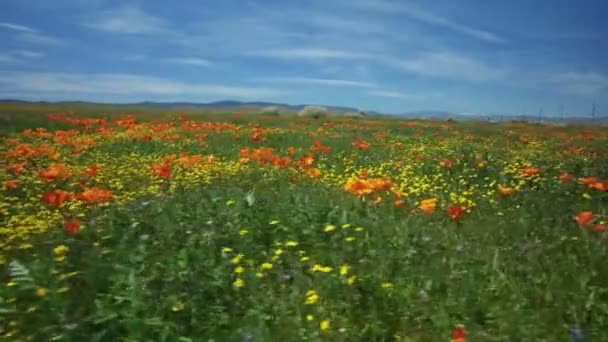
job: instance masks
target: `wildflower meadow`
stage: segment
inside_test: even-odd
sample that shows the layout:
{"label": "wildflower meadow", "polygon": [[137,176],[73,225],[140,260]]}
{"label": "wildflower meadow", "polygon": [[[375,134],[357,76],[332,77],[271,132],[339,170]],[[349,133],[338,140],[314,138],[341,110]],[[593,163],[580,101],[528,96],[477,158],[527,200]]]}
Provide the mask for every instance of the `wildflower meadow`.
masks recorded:
{"label": "wildflower meadow", "polygon": [[407,120],[394,118],[301,117],[236,113],[110,112],[48,108],[30,112],[13,107],[0,110],[0,277],[0,338],[9,341],[534,341],[608,340],[608,129],[604,127],[557,127],[518,122],[491,123]]}

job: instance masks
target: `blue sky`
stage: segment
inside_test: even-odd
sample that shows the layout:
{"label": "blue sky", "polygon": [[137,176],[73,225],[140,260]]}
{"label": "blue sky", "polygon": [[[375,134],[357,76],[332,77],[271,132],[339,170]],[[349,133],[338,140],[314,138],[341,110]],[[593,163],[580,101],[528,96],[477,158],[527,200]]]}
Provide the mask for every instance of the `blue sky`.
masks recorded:
{"label": "blue sky", "polygon": [[486,0],[435,1],[359,0],[305,0],[299,1],[263,0],[182,1],[36,0],[3,0],[0,6],[0,98],[18,98],[36,100],[88,100],[110,102],[153,101],[212,101],[225,99],[274,101],[295,104],[343,105],[394,113],[425,109],[434,109],[473,114],[537,114],[542,107],[545,113],[559,115],[562,104],[569,116],[589,115],[594,102],[600,115],[608,114],[608,21],[608,3],[604,0]]}

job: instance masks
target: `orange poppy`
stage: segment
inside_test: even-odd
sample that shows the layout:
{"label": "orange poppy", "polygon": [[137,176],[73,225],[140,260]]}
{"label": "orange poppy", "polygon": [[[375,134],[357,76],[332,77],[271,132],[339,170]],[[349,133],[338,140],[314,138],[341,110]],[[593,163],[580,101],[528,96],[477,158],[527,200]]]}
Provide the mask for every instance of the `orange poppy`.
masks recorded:
{"label": "orange poppy", "polygon": [[347,183],[344,187],[345,190],[352,193],[360,196],[372,193],[373,191],[368,181],[358,179]]}
{"label": "orange poppy", "polygon": [[522,174],[527,177],[535,177],[540,175],[540,169],[536,167],[527,167],[522,170]]}
{"label": "orange poppy", "polygon": [[584,211],[573,217],[581,226],[583,226],[587,227],[592,225],[595,219],[593,213],[590,211]]}
{"label": "orange poppy", "polygon": [[575,178],[572,175],[567,172],[564,172],[558,176],[558,179],[563,182],[569,182],[573,180]]}
{"label": "orange poppy", "polygon": [[598,182],[600,180],[596,177],[587,177],[585,178],[580,178],[578,179],[580,183],[585,185],[590,186]]}
{"label": "orange poppy", "polygon": [[104,189],[98,188],[93,188],[85,190],[83,193],[77,195],[77,198],[82,201],[86,202],[89,204],[104,203],[108,202],[112,200],[113,196],[112,192]]}
{"label": "orange poppy", "polygon": [[436,208],[437,204],[437,199],[435,198],[429,198],[431,199],[426,199],[422,201],[419,207],[424,213],[429,214],[433,214]]}
{"label": "orange poppy", "polygon": [[17,187],[21,182],[21,181],[17,179],[12,179],[14,180],[9,180],[4,182],[4,186],[9,189],[13,189]]}
{"label": "orange poppy", "polygon": [[514,190],[513,188],[509,187],[503,187],[499,185],[498,186],[498,190],[501,195],[505,196],[509,196],[513,194]]}
{"label": "orange poppy", "polygon": [[308,171],[308,175],[312,178],[319,178],[321,175],[321,171],[317,168],[313,168]]}
{"label": "orange poppy", "polygon": [[604,192],[608,192],[608,181],[603,181],[605,182],[597,182],[592,186],[591,187],[599,191]]}
{"label": "orange poppy", "polygon": [[50,165],[47,169],[40,172],[39,174],[46,182],[50,182],[61,179],[66,179],[71,177],[72,173],[66,164],[60,163],[55,163]]}
{"label": "orange poppy", "polygon": [[53,209],[56,209],[60,207],[64,202],[69,200],[70,199],[71,199],[72,194],[66,191],[60,190],[57,190],[53,191],[46,192],[42,195],[42,199]]}
{"label": "orange poppy", "polygon": [[597,232],[604,232],[608,230],[608,225],[606,224],[595,224],[597,225],[593,226],[593,230]]}

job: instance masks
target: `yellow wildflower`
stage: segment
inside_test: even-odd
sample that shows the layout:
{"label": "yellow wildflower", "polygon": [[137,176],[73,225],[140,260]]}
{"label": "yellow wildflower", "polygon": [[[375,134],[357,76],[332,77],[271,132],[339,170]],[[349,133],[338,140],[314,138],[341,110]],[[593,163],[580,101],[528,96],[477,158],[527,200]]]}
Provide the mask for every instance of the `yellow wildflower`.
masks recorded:
{"label": "yellow wildflower", "polygon": [[343,265],[340,267],[339,274],[343,276],[348,274],[350,268],[351,267],[347,265]]}
{"label": "yellow wildflower", "polygon": [[233,282],[233,286],[238,289],[239,288],[241,288],[245,286],[245,282],[240,278],[238,278]]}
{"label": "yellow wildflower", "polygon": [[324,231],[326,232],[330,232],[335,230],[337,228],[333,225],[329,224],[325,226]]}
{"label": "yellow wildflower", "polygon": [[36,289],[36,296],[40,297],[44,297],[48,294],[49,290],[45,288],[41,287]]}

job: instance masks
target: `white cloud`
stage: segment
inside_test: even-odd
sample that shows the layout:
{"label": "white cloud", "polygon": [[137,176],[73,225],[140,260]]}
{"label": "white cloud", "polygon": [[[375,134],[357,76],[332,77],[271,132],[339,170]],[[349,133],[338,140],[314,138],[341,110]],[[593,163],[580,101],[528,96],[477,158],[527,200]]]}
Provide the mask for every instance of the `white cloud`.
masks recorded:
{"label": "white cloud", "polygon": [[17,24],[4,22],[0,22],[0,28],[11,30],[19,32],[26,32],[33,33],[37,31],[29,27]]}
{"label": "white cloud", "polygon": [[210,96],[249,99],[259,99],[284,96],[289,92],[269,88],[232,86],[224,85],[183,82],[164,78],[129,74],[91,74],[57,73],[19,72],[0,72],[0,94],[12,94],[20,92],[26,94],[59,94],[63,93],[109,95],[132,95],[144,97],[167,96],[181,97],[186,96]]}
{"label": "white cloud", "polygon": [[566,72],[562,73],[557,73],[547,77],[547,82],[557,87],[562,92],[577,95],[589,96],[598,94],[600,92],[608,90],[608,76],[599,73],[589,72],[586,73],[582,72]]}
{"label": "white cloud", "polygon": [[25,58],[35,59],[40,58],[44,56],[44,53],[36,51],[26,50],[18,50],[13,52],[15,54]]}
{"label": "white cloud", "polygon": [[30,60],[41,58],[44,54],[40,52],[25,50],[14,50],[16,51],[11,51],[3,53],[0,53],[0,63],[5,64],[19,64],[24,63]]}
{"label": "white cloud", "polygon": [[505,43],[505,39],[491,32],[475,28],[464,24],[458,23],[445,17],[409,4],[399,3],[381,0],[360,0],[358,1],[349,1],[348,4],[360,7],[366,9],[391,14],[403,14],[411,18],[428,24],[446,28],[459,33],[478,39],[494,43]]}
{"label": "white cloud", "polygon": [[369,57],[365,54],[347,51],[329,49],[319,48],[286,48],[282,49],[261,50],[250,53],[251,55],[280,58],[289,59],[309,59],[313,60],[320,59],[360,59]]}
{"label": "white cloud", "polygon": [[175,57],[171,58],[166,58],[162,60],[169,63],[180,64],[198,66],[207,66],[211,65],[211,62],[205,59],[196,57]]}
{"label": "white cloud", "polygon": [[151,34],[168,31],[167,23],[163,19],[145,12],[139,7],[131,5],[124,5],[113,9],[103,11],[89,22],[84,23],[87,26],[99,30],[115,33],[134,34]]}
{"label": "white cloud", "polygon": [[297,84],[308,84],[329,86],[348,87],[371,88],[375,88],[376,84],[369,82],[335,79],[310,78],[304,77],[278,77],[274,78],[260,78],[257,80],[264,82],[288,83]]}
{"label": "white cloud", "polygon": [[401,99],[411,98],[413,96],[410,94],[408,94],[396,91],[384,90],[373,90],[368,92],[368,94],[373,96],[380,97],[390,98]]}
{"label": "white cloud", "polygon": [[502,67],[494,66],[482,61],[466,56],[451,52],[428,52],[414,58],[397,61],[390,61],[404,70],[415,73],[427,76],[461,79],[476,82],[503,80],[508,76],[509,71]]}
{"label": "white cloud", "polygon": [[14,23],[0,22],[0,29],[8,30],[14,33],[13,38],[22,41],[26,42],[40,45],[57,46],[62,46],[66,44],[64,40],[54,37],[49,36],[40,32],[39,30],[26,26]]}

